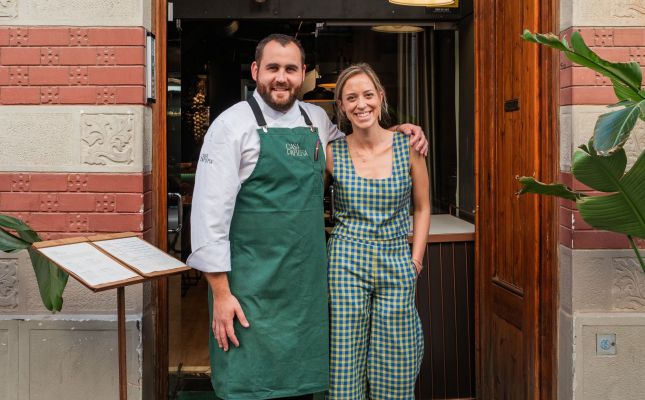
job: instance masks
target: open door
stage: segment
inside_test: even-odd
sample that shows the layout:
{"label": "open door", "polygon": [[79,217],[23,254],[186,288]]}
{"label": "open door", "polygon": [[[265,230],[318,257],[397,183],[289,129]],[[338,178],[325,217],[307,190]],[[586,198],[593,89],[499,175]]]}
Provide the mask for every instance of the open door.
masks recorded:
{"label": "open door", "polygon": [[555,31],[554,0],[480,0],[475,2],[477,90],[476,101],[478,170],[477,255],[478,327],[479,399],[523,399],[554,398],[555,308],[557,293],[553,272],[557,271],[554,240],[557,217],[553,200],[535,196],[516,197],[515,193],[518,189],[517,175],[535,175],[538,179],[549,181],[555,178],[558,156],[555,125],[555,54],[520,38],[524,29],[540,32]]}

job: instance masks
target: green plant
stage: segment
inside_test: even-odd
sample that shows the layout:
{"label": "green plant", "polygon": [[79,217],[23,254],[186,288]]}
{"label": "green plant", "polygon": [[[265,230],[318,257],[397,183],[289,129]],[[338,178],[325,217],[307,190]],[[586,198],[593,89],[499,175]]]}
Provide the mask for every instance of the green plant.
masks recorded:
{"label": "green plant", "polygon": [[627,157],[623,146],[628,139],[639,118],[645,121],[645,92],[642,88],[642,75],[640,66],[637,62],[615,63],[602,59],[586,45],[580,33],[574,32],[570,37],[571,47],[566,40],[551,34],[535,34],[524,30],[523,39],[559,50],[572,62],[589,68],[611,79],[618,102],[608,107],[614,110],[601,115],[596,122],[593,136],[586,145],[582,145],[575,151],[572,161],[572,174],[577,180],[600,193],[593,195],[573,190],[561,183],[547,184],[536,181],[533,177],[518,177],[522,187],[518,194],[532,193],[556,196],[575,201],[583,219],[593,227],[619,233],[626,235],[645,273],[645,264],[633,238],[645,238],[645,151],[642,151],[633,166],[626,172]]}
{"label": "green plant", "polygon": [[[11,253],[27,249],[34,269],[42,301],[45,307],[49,310],[55,312],[60,311],[63,303],[62,294],[65,288],[68,278],[68,274],[59,268],[46,258],[35,251],[31,246],[35,242],[42,241],[37,233],[21,220],[7,215],[0,215],[0,251]],[[15,234],[11,233],[12,230]]]}

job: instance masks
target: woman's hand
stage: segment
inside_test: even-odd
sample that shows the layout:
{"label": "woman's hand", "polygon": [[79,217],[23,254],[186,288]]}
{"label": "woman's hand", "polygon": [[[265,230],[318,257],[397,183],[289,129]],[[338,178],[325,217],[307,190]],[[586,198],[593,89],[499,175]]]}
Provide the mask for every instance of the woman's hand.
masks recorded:
{"label": "woman's hand", "polygon": [[417,275],[418,276],[421,272],[423,268],[423,265],[421,261],[417,259],[412,259],[412,262],[416,269]]}

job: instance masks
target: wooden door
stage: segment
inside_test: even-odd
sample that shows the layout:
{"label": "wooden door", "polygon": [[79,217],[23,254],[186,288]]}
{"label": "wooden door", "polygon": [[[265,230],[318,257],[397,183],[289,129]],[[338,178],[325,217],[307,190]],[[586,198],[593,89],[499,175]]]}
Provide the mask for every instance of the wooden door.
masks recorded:
{"label": "wooden door", "polygon": [[558,161],[557,144],[555,140],[555,83],[554,53],[519,38],[524,29],[541,32],[554,30],[554,0],[476,0],[476,14],[477,146],[478,168],[477,219],[478,233],[477,237],[478,345],[477,353],[479,370],[478,389],[480,399],[511,400],[525,399],[554,398],[555,306],[557,293],[554,276],[554,228],[557,224],[554,200],[534,196],[516,197],[518,175],[534,175],[542,180],[554,180]]}

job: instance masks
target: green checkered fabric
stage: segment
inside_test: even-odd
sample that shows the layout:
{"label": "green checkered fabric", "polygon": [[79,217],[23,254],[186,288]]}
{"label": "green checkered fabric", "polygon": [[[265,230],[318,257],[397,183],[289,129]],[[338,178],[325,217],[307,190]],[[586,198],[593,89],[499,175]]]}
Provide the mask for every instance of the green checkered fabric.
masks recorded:
{"label": "green checkered fabric", "polygon": [[393,140],[392,174],[386,179],[371,179],[363,178],[356,174],[345,138],[332,142],[334,188],[335,198],[335,226],[332,234],[341,236],[367,240],[389,240],[407,236],[409,231],[409,215],[411,188],[411,178],[409,172],[409,137],[400,133],[395,133]]}
{"label": "green checkered fabric", "polygon": [[364,179],[355,175],[345,139],[332,143],[337,215],[341,225],[334,230],[328,245],[329,262],[330,318],[330,389],[328,398],[332,400],[360,400],[364,399],[383,400],[414,400],[414,387],[423,352],[423,337],[420,320],[415,305],[416,271],[411,259],[408,241],[408,213],[411,185],[409,174],[409,141],[403,134],[395,134],[393,144],[393,157],[392,176],[386,179]]}

